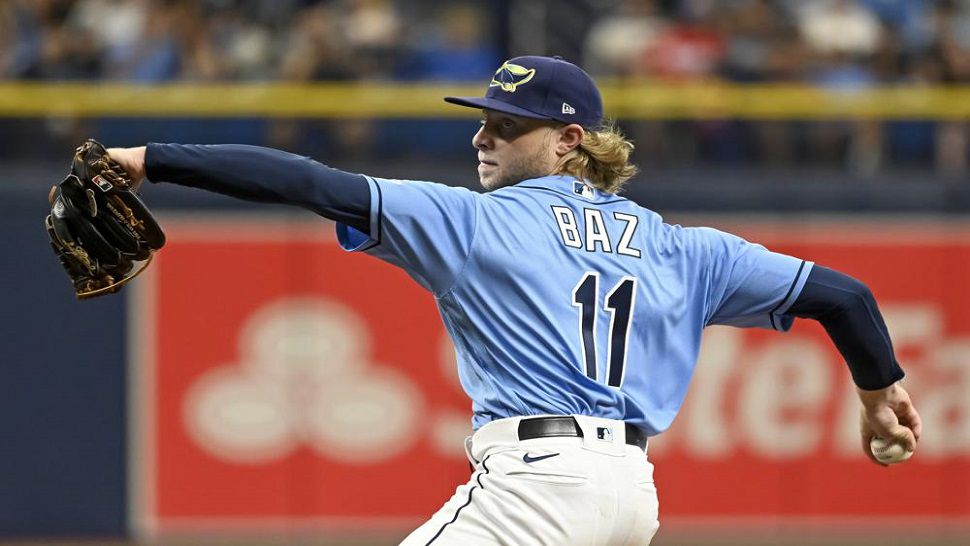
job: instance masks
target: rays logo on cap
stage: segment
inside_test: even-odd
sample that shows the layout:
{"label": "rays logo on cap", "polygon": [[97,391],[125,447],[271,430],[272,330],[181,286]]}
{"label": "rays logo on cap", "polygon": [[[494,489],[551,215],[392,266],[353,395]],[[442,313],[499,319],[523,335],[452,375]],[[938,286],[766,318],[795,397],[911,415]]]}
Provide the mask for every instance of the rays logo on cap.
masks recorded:
{"label": "rays logo on cap", "polygon": [[522,85],[530,81],[534,77],[536,70],[523,67],[507,61],[497,69],[490,83],[490,87],[499,87],[506,92],[515,92],[518,86]]}

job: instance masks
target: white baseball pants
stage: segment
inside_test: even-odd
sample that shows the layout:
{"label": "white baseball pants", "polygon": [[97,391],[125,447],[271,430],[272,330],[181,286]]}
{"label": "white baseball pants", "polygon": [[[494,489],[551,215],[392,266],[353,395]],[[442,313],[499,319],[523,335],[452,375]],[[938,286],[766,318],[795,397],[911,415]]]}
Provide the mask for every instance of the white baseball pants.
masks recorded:
{"label": "white baseball pants", "polygon": [[[653,481],[653,466],[638,447],[625,444],[624,422],[574,415],[585,437],[559,437],[518,440],[518,417],[499,420],[485,425],[466,441],[466,452],[475,469],[469,481],[458,487],[454,495],[430,520],[414,531],[402,542],[400,546],[489,545],[518,546],[546,545],[555,546],[648,545],[659,527],[657,491]],[[611,431],[607,439],[600,439],[604,427]]]}

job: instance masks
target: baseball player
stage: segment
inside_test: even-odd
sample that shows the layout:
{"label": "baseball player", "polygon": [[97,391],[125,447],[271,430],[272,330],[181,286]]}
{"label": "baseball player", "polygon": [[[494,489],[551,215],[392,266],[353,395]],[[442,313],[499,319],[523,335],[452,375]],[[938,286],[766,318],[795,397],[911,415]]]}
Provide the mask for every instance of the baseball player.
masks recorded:
{"label": "baseball player", "polygon": [[645,545],[658,529],[658,499],[647,451],[648,438],[667,430],[683,401],[698,354],[703,328],[715,324],[788,330],[797,316],[819,320],[846,360],[860,397],[862,445],[870,459],[869,440],[877,435],[915,449],[921,421],[900,381],[904,377],[872,293],[861,282],[823,266],[771,251],[719,230],[665,224],[659,215],[616,193],[636,169],[627,161],[633,145],[604,121],[601,95],[592,79],[580,68],[560,58],[529,56],[510,59],[497,69],[483,97],[447,97],[445,101],[482,110],[481,127],[473,137],[484,194],[425,181],[392,180],[344,172],[302,157],[267,148],[233,145],[208,146],[160,144],[108,151],[137,180],[177,183],[256,201],[296,204],[335,221],[340,244],[348,251],[363,252],[399,267],[433,295],[457,353],[460,382],[472,401],[474,433],[464,447],[475,472],[435,514],[402,542],[407,545]]}

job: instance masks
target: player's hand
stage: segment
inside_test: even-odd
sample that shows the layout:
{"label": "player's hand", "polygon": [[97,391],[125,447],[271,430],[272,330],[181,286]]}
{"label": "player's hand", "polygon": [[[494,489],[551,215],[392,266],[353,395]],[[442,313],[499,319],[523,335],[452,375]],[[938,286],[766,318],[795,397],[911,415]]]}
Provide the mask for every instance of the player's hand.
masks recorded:
{"label": "player's hand", "polygon": [[873,391],[856,389],[862,404],[860,421],[863,451],[873,462],[882,466],[886,466],[875,459],[870,447],[870,440],[876,436],[892,441],[901,443],[907,450],[914,451],[921,434],[921,419],[905,389],[897,382],[887,388]]}
{"label": "player's hand", "polygon": [[109,148],[106,150],[109,156],[122,166],[131,177],[134,187],[137,189],[145,178],[146,174],[145,169],[145,161],[146,147],[125,148]]}

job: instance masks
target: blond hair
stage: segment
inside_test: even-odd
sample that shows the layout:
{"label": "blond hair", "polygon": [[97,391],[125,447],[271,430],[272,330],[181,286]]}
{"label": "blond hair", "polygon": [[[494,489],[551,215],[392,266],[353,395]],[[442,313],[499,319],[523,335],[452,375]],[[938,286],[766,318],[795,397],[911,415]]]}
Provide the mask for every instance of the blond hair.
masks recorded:
{"label": "blond hair", "polygon": [[609,122],[597,131],[586,131],[580,146],[562,158],[557,173],[570,175],[587,181],[596,188],[611,193],[618,193],[624,184],[638,172],[638,168],[628,160],[635,146],[616,128],[615,123]]}

